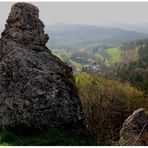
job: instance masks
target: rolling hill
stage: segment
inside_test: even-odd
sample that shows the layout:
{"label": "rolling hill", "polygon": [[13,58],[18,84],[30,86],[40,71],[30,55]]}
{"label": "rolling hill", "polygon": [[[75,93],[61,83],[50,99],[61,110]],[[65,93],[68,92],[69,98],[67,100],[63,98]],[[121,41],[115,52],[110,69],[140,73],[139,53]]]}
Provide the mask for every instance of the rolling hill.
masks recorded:
{"label": "rolling hill", "polygon": [[118,23],[113,25],[112,26],[120,28],[126,30],[139,32],[144,33],[148,33],[148,23],[144,23],[134,24],[128,24],[122,23]]}
{"label": "rolling hill", "polygon": [[50,38],[48,45],[49,47],[54,46],[54,48],[78,48],[85,48],[92,45],[96,44],[101,45],[106,44],[111,46],[124,42],[128,42],[140,39],[143,39],[148,37],[148,34],[136,32],[134,31],[128,31],[113,27],[105,27],[86,25],[78,25],[60,24],[56,24],[58,25],[47,26],[46,28],[46,32],[49,34]]}

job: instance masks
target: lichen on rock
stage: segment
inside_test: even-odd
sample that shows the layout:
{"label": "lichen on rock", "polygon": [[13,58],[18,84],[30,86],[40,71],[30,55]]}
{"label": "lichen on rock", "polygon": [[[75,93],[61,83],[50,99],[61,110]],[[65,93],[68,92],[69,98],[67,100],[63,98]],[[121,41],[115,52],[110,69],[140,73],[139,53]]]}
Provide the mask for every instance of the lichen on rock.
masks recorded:
{"label": "lichen on rock", "polygon": [[50,51],[45,45],[48,40],[48,35],[44,33],[44,25],[39,18],[39,12],[38,8],[31,4],[27,3],[17,3],[12,6],[11,11],[9,15],[5,29],[2,33],[0,41],[0,129],[16,129],[25,127],[38,129],[42,129],[50,127],[57,127],[69,129],[80,129],[84,127],[84,118],[81,105],[73,76],[72,69],[67,64],[63,63],[60,59],[53,55]]}
{"label": "lichen on rock", "polygon": [[143,108],[139,108],[138,110],[134,111],[132,115],[127,118],[123,124],[122,128],[120,132],[120,137],[121,135],[120,141],[124,141],[125,145],[134,146],[145,146],[147,145],[148,147],[148,115],[145,113]]}

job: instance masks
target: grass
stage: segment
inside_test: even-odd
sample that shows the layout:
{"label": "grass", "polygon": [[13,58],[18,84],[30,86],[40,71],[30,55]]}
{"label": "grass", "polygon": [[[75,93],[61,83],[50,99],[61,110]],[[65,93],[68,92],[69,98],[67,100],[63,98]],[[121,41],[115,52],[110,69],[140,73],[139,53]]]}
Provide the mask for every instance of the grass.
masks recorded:
{"label": "grass", "polygon": [[114,63],[118,62],[120,58],[120,49],[118,48],[109,48],[108,47],[107,52],[111,61]]}
{"label": "grass", "polygon": [[96,144],[93,140],[87,139],[86,139],[83,137],[71,134],[64,131],[61,131],[57,129],[53,128],[50,128],[52,129],[48,129],[46,132],[42,132],[35,135],[29,136],[23,136],[17,135],[17,134],[13,132],[7,131],[0,132],[0,146],[75,146],[96,145]]}

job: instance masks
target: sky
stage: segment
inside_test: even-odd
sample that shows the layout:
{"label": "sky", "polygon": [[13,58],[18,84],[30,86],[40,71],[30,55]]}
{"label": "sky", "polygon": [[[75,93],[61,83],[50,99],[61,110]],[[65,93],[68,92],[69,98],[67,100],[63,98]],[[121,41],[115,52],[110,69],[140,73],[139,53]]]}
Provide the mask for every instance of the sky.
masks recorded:
{"label": "sky", "polygon": [[[133,24],[148,23],[148,2],[141,3],[139,2],[109,2],[57,2],[33,2],[31,3],[35,5],[39,8],[40,12],[40,18],[44,23],[46,25],[62,23],[75,24],[88,24],[93,25],[104,26],[113,24],[118,23]],[[4,28],[4,25],[8,16],[11,6],[15,3],[11,2],[0,2],[0,29]]]}

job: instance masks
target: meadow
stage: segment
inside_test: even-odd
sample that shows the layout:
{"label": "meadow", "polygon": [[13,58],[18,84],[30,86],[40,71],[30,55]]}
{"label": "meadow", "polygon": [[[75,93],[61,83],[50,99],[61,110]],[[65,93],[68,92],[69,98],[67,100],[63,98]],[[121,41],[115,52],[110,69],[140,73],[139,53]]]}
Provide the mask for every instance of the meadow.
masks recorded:
{"label": "meadow", "polygon": [[108,47],[107,52],[109,56],[111,61],[114,63],[118,62],[120,58],[120,52],[121,52],[119,48],[109,48]]}

